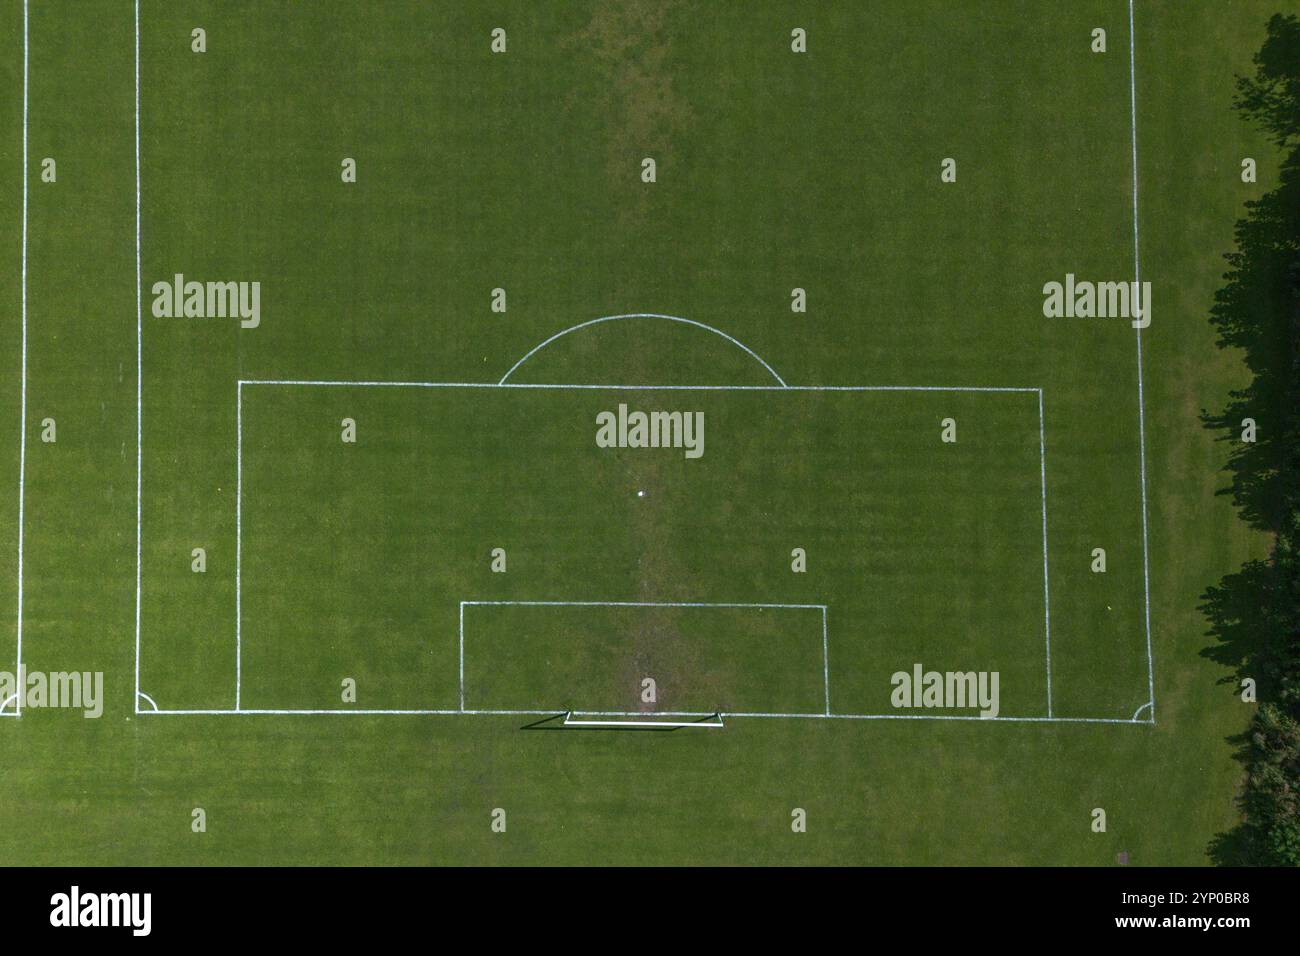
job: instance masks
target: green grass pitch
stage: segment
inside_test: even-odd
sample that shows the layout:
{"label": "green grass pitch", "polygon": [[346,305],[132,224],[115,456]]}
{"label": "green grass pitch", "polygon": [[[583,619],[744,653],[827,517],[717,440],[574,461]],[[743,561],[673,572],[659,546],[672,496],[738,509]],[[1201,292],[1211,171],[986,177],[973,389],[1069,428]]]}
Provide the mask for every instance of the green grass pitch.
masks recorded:
{"label": "green grass pitch", "polygon": [[[3,659],[33,671],[103,671],[104,716],[34,707],[0,723],[0,863],[1073,863],[1197,863],[1233,817],[1230,742],[1247,718],[1206,659],[1196,596],[1228,566],[1260,548],[1216,495],[1216,453],[1196,414],[1243,378],[1205,322],[1240,205],[1271,184],[1270,151],[1231,111],[1232,75],[1247,71],[1275,2],[1139,2],[1120,0],[884,0],[868,3],[209,2],[10,0],[0,23],[5,88],[0,125],[0,212],[7,224],[0,462],[21,482],[0,509],[2,575]],[[1135,261],[1153,290],[1151,326],[1139,337],[1126,318],[1045,318],[1045,282],[1134,280]],[[998,712],[896,706],[892,674],[924,670],[997,672]],[[599,447],[597,417],[620,408],[703,416],[701,448]],[[175,278],[259,284],[259,320],[159,314]],[[565,713],[721,717],[723,730],[522,732],[526,723]],[[1242,156],[1259,156],[1260,184],[1238,178]],[[792,809],[808,811],[807,833],[791,832]]]}

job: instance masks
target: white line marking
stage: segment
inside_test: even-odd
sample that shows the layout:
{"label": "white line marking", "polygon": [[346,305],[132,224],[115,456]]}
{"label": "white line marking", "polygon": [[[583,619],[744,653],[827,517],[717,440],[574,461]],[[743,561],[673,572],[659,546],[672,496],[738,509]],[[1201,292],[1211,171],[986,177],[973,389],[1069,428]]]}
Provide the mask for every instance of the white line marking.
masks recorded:
{"label": "white line marking", "polygon": [[[552,336],[525,354],[497,383],[451,383],[272,379],[238,381],[237,413],[239,438],[237,457],[242,458],[242,386],[247,385],[280,385],[346,387],[445,387],[637,390],[762,391],[766,390],[831,391],[1038,392],[1040,416],[1040,451],[1043,494],[1044,560],[1048,697],[1048,718],[973,718],[912,715],[833,715],[829,713],[828,653],[825,637],[825,606],[744,604],[724,605],[667,604],[662,606],[821,607],[823,612],[827,710],[823,715],[738,714],[729,716],[818,716],[841,719],[983,719],[1007,721],[1122,723],[1137,722],[1107,718],[1051,718],[1050,608],[1048,602],[1046,529],[1045,439],[1043,433],[1041,388],[966,386],[789,386],[762,358],[732,336],[706,324],[679,317],[653,313],[633,313],[588,320]],[[659,318],[699,327],[728,339],[760,363],[780,385],[776,386],[745,386],[541,384],[508,383],[507,379],[533,355],[557,339],[582,328],[602,322],[640,317]],[[135,678],[136,693],[140,694],[140,652],[142,529],[142,323],[140,113],[140,47],[139,2],[134,5],[135,45],[135,164],[136,180],[137,382]],[[22,291],[22,431],[20,439],[17,654],[19,671],[22,663],[24,487],[26,430],[27,328],[26,304],[28,191],[28,2],[23,0],[24,41]],[[237,602],[236,710],[153,710],[158,714],[305,713],[476,714],[463,707],[463,607],[467,604],[587,603],[635,606],[661,606],[649,601],[642,605],[632,602],[461,602],[461,708],[456,711],[417,710],[343,711],[290,710],[240,710],[241,661],[239,555],[242,461],[237,464]],[[1150,700],[1140,710],[1151,707],[1149,723],[1154,724],[1154,684],[1150,621],[1149,542],[1145,455],[1145,431],[1141,328],[1136,330],[1142,511],[1145,624]],[[1134,20],[1133,1],[1129,0],[1131,124],[1132,134],[1134,256],[1135,280],[1140,283],[1140,262]]]}
{"label": "white line marking", "polygon": [[1045,454],[1045,431],[1043,394],[1040,388],[1038,395],[1040,452],[1040,478],[1042,497],[1042,539],[1043,561],[1043,588],[1045,612],[1046,681],[1047,693],[1047,716],[1052,716],[1051,632],[1048,557],[1047,504]]}
{"label": "white line marking", "polygon": [[828,627],[827,619],[828,613],[826,605],[821,607],[822,624],[823,650],[824,687],[825,707],[825,714],[830,715],[831,711],[829,681]]}
{"label": "white line marking", "polygon": [[137,324],[136,335],[137,358],[136,369],[137,377],[136,388],[137,410],[136,432],[137,444],[136,469],[136,557],[135,580],[135,646],[134,677],[136,694],[140,693],[142,524],[142,306],[141,235],[141,172],[140,149],[140,45],[139,0],[134,4],[135,29],[135,199]]}
{"label": "white line marking", "polygon": [[[28,344],[27,299],[28,192],[29,41],[29,24],[28,1],[24,0],[23,7],[23,113],[22,180],[23,185],[21,255],[21,361],[20,448],[18,506],[16,639],[16,673],[21,676],[24,614],[25,469],[27,422],[27,354]],[[17,699],[14,715],[21,716],[21,700],[16,693],[12,699]],[[1,713],[9,701],[0,706]]]}
{"label": "white line marking", "polygon": [[[1045,464],[1042,455],[1043,442],[1042,389],[1038,387],[982,386],[774,386],[701,386],[537,385],[502,383],[441,383],[437,382],[264,379],[238,379],[237,383],[236,616],[236,710],[241,710],[242,628],[242,390],[244,386],[263,385],[343,387],[475,388],[607,389],[638,390],[658,389],[708,391],[814,391],[859,392],[886,391],[1032,393],[1038,397],[1040,424],[1040,471],[1045,495]],[[469,606],[562,606],[705,607],[821,609],[823,619],[824,705],[826,715],[830,717],[827,609],[825,605],[721,602],[510,601],[461,601],[459,605],[458,642],[459,709],[452,712],[473,713],[465,708],[464,665],[464,607]],[[1050,717],[1050,636],[1048,650],[1048,688]],[[1044,564],[1046,577],[1046,540],[1044,536]]]}
{"label": "white line marking", "polygon": [[[260,716],[283,715],[377,716],[384,715],[484,717],[491,716],[557,716],[565,712],[561,709],[475,709],[471,710],[445,709],[360,709],[354,710],[322,709],[188,709],[176,710],[142,711],[140,715],[181,716]],[[1154,725],[1152,720],[1141,721],[1119,718],[1056,717],[997,717],[985,718],[975,715],[889,714],[847,714],[756,712],[723,712],[715,714],[721,719],[730,720],[739,718],[770,719],[973,721],[988,723],[1106,724],[1121,725]],[[714,717],[715,712],[659,712],[662,717]],[[642,717],[640,712],[601,712],[583,712],[598,717]]]}
{"label": "white line marking", "polygon": [[573,601],[495,600],[468,600],[460,602],[462,606],[599,606],[622,607],[671,607],[718,608],[825,609],[826,605],[820,604],[744,603],[718,602],[645,602],[623,601]]}
{"label": "white line marking", "polygon": [[[749,603],[727,602],[616,601],[529,600],[463,600],[459,602],[460,694],[460,713],[475,713],[464,708],[464,611],[467,606],[582,607],[639,607],[774,609],[816,610],[821,611],[823,646],[824,691],[826,714],[830,714],[827,642],[827,606],[822,604]],[[573,711],[593,716],[648,716],[637,712]],[[714,712],[654,712],[659,716],[708,716]],[[510,713],[531,713],[511,709]],[[538,713],[556,713],[556,711],[541,711]]]}
{"label": "white line marking", "polygon": [[[693,717],[697,718],[712,717],[721,717],[723,712],[715,711],[657,711],[653,712],[602,710],[586,710],[582,711],[568,711],[567,713],[593,717],[624,717],[628,718],[645,717]],[[547,711],[543,710],[537,713],[563,713],[552,710]],[[490,710],[484,713],[496,713],[496,711]],[[815,714],[812,716],[823,716]]]}
{"label": "white line marking", "polygon": [[[716,722],[676,720],[638,719],[574,719],[575,712],[566,712],[563,726],[591,727],[614,727],[655,729],[656,728],[690,728],[713,729],[723,728],[725,725],[720,714],[712,714],[707,716],[716,718]],[[647,713],[646,718],[657,716]]]}
{"label": "white line marking", "polygon": [[749,391],[772,392],[940,392],[1036,393],[1040,390],[1036,387],[979,386],[877,385],[873,386],[727,385],[692,385],[560,384],[400,381],[355,380],[253,379],[241,379],[238,384],[246,386],[353,387],[516,389],[619,391]]}
{"label": "white line marking", "polygon": [[834,713],[829,715],[812,713],[738,713],[724,712],[721,716],[727,719],[746,717],[751,718],[796,718],[842,720],[925,720],[948,721],[972,721],[988,723],[1085,723],[1129,725],[1140,722],[1119,718],[1053,717],[1034,716],[1020,717],[1002,716],[985,718],[977,715],[888,714],[850,714]]}
{"label": "white line marking", "polygon": [[1138,716],[1146,709],[1153,706],[1153,701],[1148,701],[1137,708],[1133,715],[1132,719],[1135,723],[1138,719]]}
{"label": "white line marking", "polygon": [[530,350],[511,367],[500,380],[498,384],[504,385],[513,373],[534,355],[555,341],[569,334],[601,323],[639,318],[649,318],[660,319],[687,325],[708,331],[721,337],[740,348],[759,363],[784,388],[785,383],[781,376],[765,361],[751,349],[732,336],[714,327],[698,321],[670,315],[654,313],[629,313],[596,318],[580,323],[553,335]]}
{"label": "white line marking", "polygon": [[[0,705],[0,716],[8,716],[15,717],[20,716],[21,700],[21,693],[15,693],[4,700]],[[7,714],[6,710],[10,703],[16,703],[15,711]]]}
{"label": "white line marking", "polygon": [[[480,712],[449,709],[355,709],[357,710],[293,708],[271,709],[256,709],[244,708],[239,710],[216,708],[212,709],[184,709],[149,711],[140,711],[141,715],[157,714],[163,716],[245,716],[300,715],[304,716],[329,715],[375,716],[380,715],[451,716],[475,715]],[[556,710],[534,712],[539,715],[546,714],[558,715],[561,711]]]}
{"label": "white line marking", "polygon": [[236,512],[236,666],[235,709],[239,711],[241,704],[242,655],[242,421],[242,383],[237,386],[237,479]]}
{"label": "white line marking", "polygon": [[[1139,442],[1141,485],[1145,633],[1148,662],[1148,684],[1151,709],[1150,719],[1154,723],[1155,715],[1154,670],[1151,631],[1148,515],[1145,440],[1145,424],[1142,355],[1142,331],[1139,327],[1136,332],[1138,395]],[[1129,1],[1131,123],[1133,179],[1132,183],[1134,258],[1135,281],[1140,291],[1140,261],[1137,128],[1135,60],[1134,9],[1133,0]],[[1151,305],[1149,301],[1147,307],[1149,316]]]}
{"label": "white line marking", "polygon": [[154,712],[158,712],[159,708],[155,701],[147,694],[141,691],[137,691],[137,714],[142,713],[138,708],[138,699],[144,699],[150,704]]}

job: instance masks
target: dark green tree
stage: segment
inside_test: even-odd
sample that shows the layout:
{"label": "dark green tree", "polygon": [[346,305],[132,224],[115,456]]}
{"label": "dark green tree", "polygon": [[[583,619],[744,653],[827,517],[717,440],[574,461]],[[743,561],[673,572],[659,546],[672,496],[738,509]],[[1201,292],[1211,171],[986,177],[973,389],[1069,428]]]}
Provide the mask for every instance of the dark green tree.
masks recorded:
{"label": "dark green tree", "polygon": [[[1226,256],[1229,268],[1210,315],[1221,347],[1241,350],[1253,378],[1246,388],[1230,393],[1222,413],[1203,415],[1206,426],[1219,432],[1231,449],[1226,467],[1231,479],[1227,489],[1245,522],[1273,537],[1268,559],[1252,561],[1205,592],[1203,608],[1217,642],[1203,653],[1234,669],[1233,686],[1248,676],[1256,681],[1260,704],[1247,732],[1239,739],[1246,779],[1239,799],[1244,821],[1233,832],[1217,837],[1210,849],[1216,861],[1227,864],[1300,865],[1300,553],[1300,361],[1296,337],[1300,324],[1300,17],[1278,15],[1269,20],[1266,42],[1254,58],[1255,74],[1238,80],[1235,105],[1245,118],[1260,125],[1284,154],[1277,188],[1247,205],[1247,215],[1235,226],[1236,249]],[[1242,420],[1252,418],[1259,426],[1257,442],[1240,442]]]}

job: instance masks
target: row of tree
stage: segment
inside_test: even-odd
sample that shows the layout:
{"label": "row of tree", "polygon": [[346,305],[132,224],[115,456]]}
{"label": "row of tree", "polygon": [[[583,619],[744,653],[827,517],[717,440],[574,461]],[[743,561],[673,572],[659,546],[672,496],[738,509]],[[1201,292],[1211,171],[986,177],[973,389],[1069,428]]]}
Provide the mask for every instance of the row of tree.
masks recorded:
{"label": "row of tree", "polygon": [[[1216,431],[1230,449],[1226,467],[1231,480],[1227,488],[1243,520],[1270,537],[1269,556],[1249,562],[1206,591],[1204,609],[1217,642],[1203,653],[1233,669],[1234,693],[1253,681],[1259,704],[1239,744],[1246,775],[1239,799],[1243,819],[1233,831],[1217,836],[1209,851],[1221,864],[1300,865],[1300,414],[1300,358],[1296,338],[1300,325],[1300,17],[1277,14],[1269,21],[1266,41],[1254,59],[1255,75],[1238,79],[1235,106],[1244,117],[1261,126],[1283,154],[1278,186],[1259,199],[1247,203],[1247,215],[1235,225],[1236,250],[1226,255],[1229,267],[1211,314],[1220,347],[1242,351],[1252,378],[1247,388],[1231,392],[1221,413],[1203,415],[1205,426]],[[1241,440],[1246,418],[1258,424],[1254,442]]]}

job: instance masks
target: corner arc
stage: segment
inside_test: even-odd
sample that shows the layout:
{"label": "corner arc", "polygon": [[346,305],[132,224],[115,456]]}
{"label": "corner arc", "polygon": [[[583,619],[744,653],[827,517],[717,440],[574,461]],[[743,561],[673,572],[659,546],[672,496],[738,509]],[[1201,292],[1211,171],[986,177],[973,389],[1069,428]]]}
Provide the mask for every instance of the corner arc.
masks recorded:
{"label": "corner arc", "polygon": [[698,328],[719,336],[739,348],[764,368],[782,388],[789,387],[779,374],[764,360],[746,345],[727,333],[699,321],[660,313],[628,313],[600,317],[574,325],[551,336],[535,346],[517,361],[501,378],[497,385],[507,385],[509,377],[536,354],[560,338],[589,327],[607,322],[645,318],[665,320]]}

